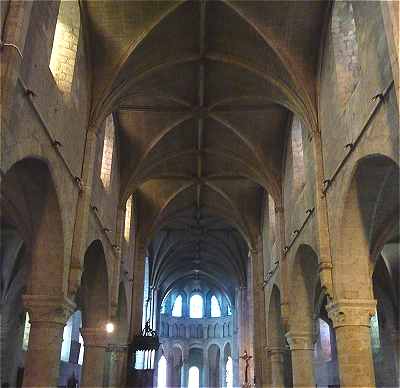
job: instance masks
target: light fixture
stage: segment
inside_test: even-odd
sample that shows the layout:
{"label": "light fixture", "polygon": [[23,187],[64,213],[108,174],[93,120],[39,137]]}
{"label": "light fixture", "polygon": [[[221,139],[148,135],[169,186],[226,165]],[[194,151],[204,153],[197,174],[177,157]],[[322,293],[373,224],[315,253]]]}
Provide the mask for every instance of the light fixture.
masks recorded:
{"label": "light fixture", "polygon": [[114,324],[112,322],[108,322],[105,327],[106,328],[106,332],[109,333],[113,333],[114,331]]}

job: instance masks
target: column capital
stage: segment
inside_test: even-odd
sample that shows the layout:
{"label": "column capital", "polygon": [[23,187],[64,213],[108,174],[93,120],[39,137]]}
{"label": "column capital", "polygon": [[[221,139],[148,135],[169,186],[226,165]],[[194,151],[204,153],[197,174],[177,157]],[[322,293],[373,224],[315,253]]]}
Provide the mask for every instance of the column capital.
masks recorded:
{"label": "column capital", "polygon": [[274,346],[265,346],[265,350],[269,356],[279,355],[283,355],[286,350],[284,347]]}
{"label": "column capital", "polygon": [[107,351],[112,352],[119,353],[123,353],[128,351],[128,345],[115,344],[109,343],[107,346]]}
{"label": "column capital", "polygon": [[23,295],[23,303],[29,314],[29,318],[31,322],[53,323],[57,324],[64,325],[75,308],[76,306],[71,300],[63,295],[52,296],[46,295]]}
{"label": "column capital", "polygon": [[331,320],[334,328],[345,326],[370,326],[370,318],[376,313],[376,301],[368,299],[340,299],[337,301],[328,303],[326,309]]}
{"label": "column capital", "polygon": [[80,331],[82,336],[84,340],[84,344],[85,346],[107,348],[108,345],[110,340],[104,328],[82,328]]}
{"label": "column capital", "polygon": [[297,332],[289,331],[286,335],[287,340],[290,347],[290,350],[313,350],[314,348],[313,340],[313,336],[311,332]]}

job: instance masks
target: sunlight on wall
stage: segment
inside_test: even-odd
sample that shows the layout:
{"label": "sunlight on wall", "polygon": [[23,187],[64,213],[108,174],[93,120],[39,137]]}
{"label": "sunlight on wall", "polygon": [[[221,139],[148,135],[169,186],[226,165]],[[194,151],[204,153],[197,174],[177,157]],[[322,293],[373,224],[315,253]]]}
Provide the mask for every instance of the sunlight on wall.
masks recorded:
{"label": "sunlight on wall", "polygon": [[73,80],[80,29],[80,14],[79,5],[77,0],[64,0],[60,2],[58,17],[54,37],[52,50],[49,67],[60,91],[68,95],[71,91],[72,84]]}

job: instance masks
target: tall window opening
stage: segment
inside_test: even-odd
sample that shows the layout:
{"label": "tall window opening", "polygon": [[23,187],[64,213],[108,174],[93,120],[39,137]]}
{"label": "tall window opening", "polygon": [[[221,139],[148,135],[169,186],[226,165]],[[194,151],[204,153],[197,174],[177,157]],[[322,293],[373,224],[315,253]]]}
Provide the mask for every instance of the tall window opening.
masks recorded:
{"label": "tall window opening", "polygon": [[303,132],[302,124],[298,117],[294,115],[293,118],[291,132],[292,161],[293,165],[293,180],[294,188],[293,192],[297,192],[301,190],[305,183],[304,160],[302,130]]}
{"label": "tall window opening", "polygon": [[105,132],[103,145],[103,149],[101,169],[101,179],[104,187],[108,192],[110,188],[111,178],[112,166],[114,143],[114,138],[115,134],[114,121],[111,113],[106,119],[105,128]]}
{"label": "tall window opening", "polygon": [[72,337],[73,316],[71,315],[68,320],[64,328],[63,333],[63,338],[61,350],[61,355],[60,359],[65,362],[69,362]]}
{"label": "tall window opening", "polygon": [[202,318],[203,316],[203,300],[202,296],[198,294],[195,294],[191,296],[190,301],[190,318]]}
{"label": "tall window opening", "polygon": [[22,349],[25,351],[29,350],[28,349],[29,340],[30,330],[31,327],[29,314],[27,311],[25,317],[25,321],[23,337]]}
{"label": "tall window opening", "polygon": [[228,356],[226,364],[226,377],[225,375],[226,388],[233,388],[233,362],[231,357],[229,356]]}
{"label": "tall window opening", "polygon": [[200,386],[200,381],[199,368],[197,367],[193,366],[189,368],[188,384],[188,388],[199,388]]}
{"label": "tall window opening", "polygon": [[331,29],[334,55],[336,71],[337,89],[338,98],[341,105],[344,106],[356,87],[359,79],[361,70],[359,62],[359,56],[355,22],[352,4],[350,1],[335,1],[332,13]]}
{"label": "tall window opening", "polygon": [[269,223],[271,234],[271,241],[275,241],[276,229],[276,222],[275,207],[275,203],[271,195],[269,193],[268,195],[268,211]]}
{"label": "tall window opening", "polygon": [[375,314],[371,317],[370,322],[371,343],[373,353],[375,354],[379,354],[381,344],[380,339],[380,334],[378,316],[377,312],[375,312]]}
{"label": "tall window opening", "polygon": [[158,364],[157,379],[157,387],[160,388],[166,388],[167,386],[167,363],[166,359],[164,355],[162,355],[159,360]]}
{"label": "tall window opening", "polygon": [[212,317],[216,318],[221,317],[221,311],[219,303],[215,295],[214,294],[211,298],[211,317]]}
{"label": "tall window opening", "polygon": [[78,0],[62,0],[60,3],[56,27],[54,37],[49,67],[60,91],[66,94],[70,94],[73,81],[80,29],[80,13]]}
{"label": "tall window opening", "polygon": [[[142,329],[144,329],[147,321],[149,321],[151,329],[153,326],[153,322],[151,318],[151,305],[150,282],[150,263],[149,258],[147,255],[145,258],[144,273],[144,291],[143,298],[142,321]],[[140,350],[136,351],[135,364],[134,369],[150,369],[154,368],[154,363],[155,351],[144,351]]]}
{"label": "tall window opening", "polygon": [[172,316],[175,317],[182,317],[182,296],[180,295],[178,295],[175,300],[172,311]]}
{"label": "tall window opening", "polygon": [[316,345],[317,347],[316,349],[319,356],[322,361],[327,362],[331,361],[332,359],[331,333],[330,325],[324,320],[318,317],[319,333],[319,337]]}
{"label": "tall window opening", "polygon": [[131,195],[126,202],[125,211],[124,233],[124,237],[126,242],[129,242],[130,238],[131,222],[132,210],[132,206],[133,196]]}

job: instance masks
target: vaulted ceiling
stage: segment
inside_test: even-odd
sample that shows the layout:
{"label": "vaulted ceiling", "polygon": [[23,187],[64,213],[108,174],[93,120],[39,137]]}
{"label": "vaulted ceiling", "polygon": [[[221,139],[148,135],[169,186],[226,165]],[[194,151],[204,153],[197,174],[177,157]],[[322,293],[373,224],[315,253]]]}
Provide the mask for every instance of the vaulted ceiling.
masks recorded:
{"label": "vaulted ceiling", "polygon": [[178,276],[205,276],[218,282],[231,280],[232,284],[243,284],[245,280],[247,249],[253,245],[260,229],[263,194],[266,190],[279,201],[287,129],[293,113],[297,114],[311,131],[316,126],[316,77],[322,26],[328,1],[203,1],[90,1],[83,3],[87,18],[93,69],[93,122],[101,122],[108,113],[114,112],[118,128],[122,199],[134,191],[137,207],[139,239],[150,249],[154,261],[153,281],[161,284],[175,281]]}

